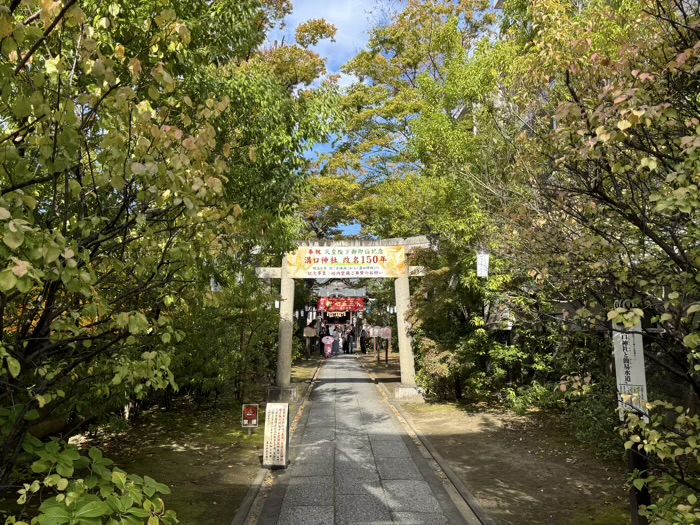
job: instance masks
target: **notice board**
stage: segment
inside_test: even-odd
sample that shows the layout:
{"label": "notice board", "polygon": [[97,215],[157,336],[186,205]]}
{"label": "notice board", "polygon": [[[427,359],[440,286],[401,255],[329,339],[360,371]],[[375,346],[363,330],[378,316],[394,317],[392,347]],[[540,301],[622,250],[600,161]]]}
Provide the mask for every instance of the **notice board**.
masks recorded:
{"label": "notice board", "polygon": [[263,456],[263,468],[286,468],[289,436],[289,403],[268,403],[266,407],[265,422]]}

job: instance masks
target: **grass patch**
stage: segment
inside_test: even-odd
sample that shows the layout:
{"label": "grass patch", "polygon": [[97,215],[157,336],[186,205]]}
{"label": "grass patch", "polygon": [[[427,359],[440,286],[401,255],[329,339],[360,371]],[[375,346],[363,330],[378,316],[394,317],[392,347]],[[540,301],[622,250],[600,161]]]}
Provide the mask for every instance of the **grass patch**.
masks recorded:
{"label": "grass patch", "polygon": [[599,505],[589,504],[576,509],[571,521],[570,525],[626,525],[631,523],[630,510],[619,505]]}

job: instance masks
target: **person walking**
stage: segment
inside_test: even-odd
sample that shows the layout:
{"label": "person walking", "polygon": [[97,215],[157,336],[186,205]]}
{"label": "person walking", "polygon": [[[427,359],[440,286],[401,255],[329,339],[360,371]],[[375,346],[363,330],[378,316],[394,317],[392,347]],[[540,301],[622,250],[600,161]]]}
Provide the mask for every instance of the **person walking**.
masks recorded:
{"label": "person walking", "polygon": [[361,352],[364,354],[368,353],[367,352],[366,347],[366,343],[367,333],[365,327],[363,327],[360,334],[360,340]]}
{"label": "person walking", "polygon": [[337,329],[337,326],[334,326],[331,336],[333,337],[332,350],[333,355],[337,355],[339,352],[339,333]]}
{"label": "person walking", "polygon": [[354,350],[355,340],[355,327],[353,326],[352,325],[348,333],[348,353],[352,354]]}

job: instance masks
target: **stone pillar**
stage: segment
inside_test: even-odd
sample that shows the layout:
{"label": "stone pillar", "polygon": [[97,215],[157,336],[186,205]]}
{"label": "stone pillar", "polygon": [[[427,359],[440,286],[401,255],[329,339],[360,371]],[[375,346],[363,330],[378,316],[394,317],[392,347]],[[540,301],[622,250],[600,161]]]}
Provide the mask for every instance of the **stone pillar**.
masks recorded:
{"label": "stone pillar", "polygon": [[293,330],[294,324],[294,297],[295,285],[294,280],[287,275],[287,260],[286,256],[282,259],[281,272],[280,305],[280,318],[279,325],[276,385],[268,390],[268,399],[278,401],[293,401],[296,397],[296,389],[290,386]]}
{"label": "stone pillar", "polygon": [[395,296],[397,323],[397,336],[398,340],[401,374],[401,381],[402,385],[414,387],[416,385],[415,380],[415,369],[411,338],[409,334],[409,326],[406,317],[410,304],[410,297],[409,280],[408,273],[404,276],[400,277],[395,280]]}

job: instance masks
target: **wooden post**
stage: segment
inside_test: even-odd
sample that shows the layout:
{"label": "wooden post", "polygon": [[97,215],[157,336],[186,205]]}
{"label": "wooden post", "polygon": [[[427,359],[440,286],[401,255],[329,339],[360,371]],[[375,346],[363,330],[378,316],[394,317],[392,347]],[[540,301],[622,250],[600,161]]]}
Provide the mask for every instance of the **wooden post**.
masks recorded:
{"label": "wooden post", "polygon": [[[647,506],[651,504],[650,494],[645,484],[641,491],[637,490],[633,485],[630,489],[629,494],[632,521],[632,525],[648,525],[647,518],[639,515],[639,506]],[[648,469],[648,463],[645,452],[635,448],[627,450],[628,470],[631,475],[636,470],[643,473],[643,477],[646,477],[646,473]]]}

